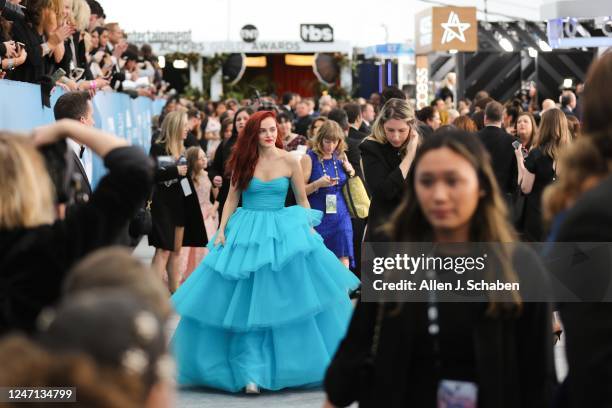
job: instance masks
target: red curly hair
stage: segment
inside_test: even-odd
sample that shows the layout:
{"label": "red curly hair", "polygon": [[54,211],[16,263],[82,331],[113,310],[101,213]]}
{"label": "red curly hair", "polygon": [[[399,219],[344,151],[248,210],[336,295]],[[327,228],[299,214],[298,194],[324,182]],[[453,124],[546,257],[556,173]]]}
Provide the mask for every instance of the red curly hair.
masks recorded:
{"label": "red curly hair", "polygon": [[238,138],[233,148],[226,168],[226,172],[231,175],[231,183],[241,190],[245,190],[253,177],[255,169],[259,156],[258,152],[259,142],[259,131],[262,121],[267,118],[274,118],[277,128],[277,136],[275,144],[277,148],[283,149],[282,136],[282,131],[276,119],[276,114],[271,111],[259,111],[250,116],[243,130],[239,133]]}

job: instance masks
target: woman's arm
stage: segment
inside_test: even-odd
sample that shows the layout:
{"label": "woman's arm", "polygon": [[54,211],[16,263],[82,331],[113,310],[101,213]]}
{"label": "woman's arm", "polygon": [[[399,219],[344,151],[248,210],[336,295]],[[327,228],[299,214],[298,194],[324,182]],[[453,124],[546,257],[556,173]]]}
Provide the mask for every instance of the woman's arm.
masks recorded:
{"label": "woman's arm", "polygon": [[229,190],[228,195],[223,208],[222,218],[219,227],[219,232],[215,241],[215,245],[221,243],[222,245],[225,244],[225,228],[230,218],[235,211],[238,205],[240,197],[241,191],[232,183]]}
{"label": "woman's arm", "polygon": [[305,184],[304,177],[300,163],[291,156],[287,154],[286,159],[291,169],[291,177],[292,185],[297,204],[305,208],[309,209],[311,208],[309,203],[305,189]]}
{"label": "woman's arm", "polygon": [[125,140],[95,128],[82,125],[78,121],[67,119],[63,119],[52,124],[35,129],[33,136],[33,141],[36,146],[40,146],[50,144],[58,141],[67,136],[82,145],[89,147],[94,153],[103,158],[111,151],[119,147],[127,146],[128,144]]}
{"label": "woman's arm", "polygon": [[522,147],[519,146],[515,151],[516,158],[518,170],[518,183],[521,190],[524,194],[529,194],[532,190],[535,179],[535,174],[531,173],[525,166],[524,160],[522,154]]}
{"label": "woman's arm", "polygon": [[319,188],[328,187],[334,185],[335,181],[332,180],[330,176],[325,175],[316,180],[315,180],[308,184],[312,173],[312,160],[308,154],[304,154],[300,160],[300,166],[303,172],[303,178],[305,185],[305,193],[307,196],[312,194],[316,192]]}

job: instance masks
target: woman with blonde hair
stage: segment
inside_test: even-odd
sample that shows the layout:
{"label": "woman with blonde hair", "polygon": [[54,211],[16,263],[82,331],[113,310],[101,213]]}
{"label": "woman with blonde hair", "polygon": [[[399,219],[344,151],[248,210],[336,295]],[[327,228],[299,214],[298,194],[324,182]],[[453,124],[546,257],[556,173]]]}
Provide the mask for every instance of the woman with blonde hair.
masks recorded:
{"label": "woman with blonde hair", "polygon": [[558,160],[563,149],[567,147],[571,140],[566,115],[560,110],[555,108],[542,113],[538,139],[527,157],[523,159],[522,145],[515,150],[518,166],[518,183],[521,190],[526,196],[523,225],[516,226],[525,233],[525,238],[531,241],[539,242],[545,239],[541,206],[541,198],[545,187],[554,182],[558,172]]}
{"label": "woman with blonde hair", "polygon": [[[545,407],[550,405],[554,375],[550,303],[528,302],[524,291],[515,289],[502,292],[485,290],[470,293],[462,303],[448,302],[458,297],[445,297],[436,290],[416,290],[408,294],[413,301],[401,303],[358,302],[349,329],[326,373],[325,388],[328,400],[324,408],[349,406],[357,400],[360,407],[413,407],[430,408],[444,406],[513,408],[520,407]],[[515,244],[517,237],[507,218],[507,209],[485,148],[477,138],[465,131],[449,130],[436,133],[426,139],[417,152],[407,178],[404,198],[385,228],[393,241],[408,243],[422,242],[426,249],[408,244],[400,249],[410,256],[421,257],[421,251],[432,251],[427,257],[465,260],[464,255],[477,256],[488,255],[482,274],[469,271],[468,279],[482,279],[488,282],[523,283],[528,282],[541,290],[548,288],[547,276],[532,251]],[[437,282],[453,282],[452,288],[458,287],[456,270],[438,269],[426,271],[421,269],[415,272]],[[390,285],[408,277],[414,270],[402,275],[384,274]],[[463,292],[459,287],[451,295]],[[466,281],[459,281],[465,289]]]}
{"label": "woman with blonde hair", "polygon": [[185,221],[184,206],[184,193],[180,183],[187,174],[187,164],[184,155],[184,147],[183,142],[189,131],[189,126],[187,115],[184,111],[175,111],[169,113],[164,119],[159,137],[151,147],[150,155],[157,161],[157,167],[155,177],[155,186],[151,202],[152,230],[149,236],[149,244],[156,248],[152,262],[153,266],[161,276],[167,272],[169,290],[173,293],[179,286],[178,266],[180,251],[182,247]]}
{"label": "woman with blonde hair", "polygon": [[386,222],[389,216],[399,204],[404,187],[404,183],[414,157],[420,138],[416,128],[414,111],[407,101],[399,99],[390,99],[383,107],[372,128],[372,134],[363,141],[360,146],[362,164],[365,180],[372,197],[365,238],[366,241],[375,241],[384,239],[384,235],[377,229]]}
{"label": "woman with blonde hair", "polygon": [[[42,309],[55,303],[60,298],[62,282],[71,266],[82,257],[99,248],[115,242],[122,230],[149,194],[152,180],[152,171],[149,160],[138,147],[129,147],[124,140],[71,120],[62,120],[34,131],[33,138],[0,132],[0,279],[3,283],[0,300],[4,307],[0,308],[0,335],[14,329],[32,333],[36,318]],[[36,148],[62,141],[68,136],[103,158],[109,172],[99,183],[91,198],[84,204],[76,206],[63,220],[56,220],[54,188],[42,157]],[[63,187],[63,183],[57,183],[56,191]],[[68,189],[61,195],[72,195]]]}
{"label": "woman with blonde hair", "polygon": [[340,126],[337,122],[329,120],[322,124],[317,134],[311,141],[312,148],[301,158],[301,164],[304,175],[305,189],[311,208],[322,211],[324,215],[321,223],[314,228],[323,238],[326,246],[348,267],[354,265],[353,231],[349,212],[342,191],[349,178],[355,176],[355,171],[346,157],[347,146],[344,140],[344,133]]}

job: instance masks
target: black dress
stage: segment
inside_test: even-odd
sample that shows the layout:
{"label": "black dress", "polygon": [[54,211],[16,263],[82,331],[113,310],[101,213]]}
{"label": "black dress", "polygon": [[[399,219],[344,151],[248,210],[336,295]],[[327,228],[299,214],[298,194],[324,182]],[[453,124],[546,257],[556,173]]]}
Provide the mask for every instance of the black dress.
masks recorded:
{"label": "black dress", "polygon": [[165,145],[157,143],[153,143],[151,147],[150,155],[158,162],[155,173],[155,184],[152,199],[151,209],[152,221],[152,230],[148,237],[150,245],[156,248],[173,251],[174,249],[174,243],[175,227],[185,226],[185,210],[184,195],[179,181],[184,177],[179,176],[176,164],[165,165],[159,163],[159,156],[168,156]]}
{"label": "black dress", "polygon": [[405,179],[399,167],[402,160],[400,156],[400,150],[387,143],[382,144],[374,140],[366,139],[359,145],[365,179],[368,190],[372,196],[365,239],[365,241],[376,242],[384,239],[384,235],[378,231],[379,227],[387,222],[389,218],[401,201],[404,189]]}
{"label": "black dress", "polygon": [[223,208],[229,192],[231,183],[231,179],[225,174],[226,168],[226,164],[231,154],[232,149],[238,138],[237,133],[228,139],[223,141],[217,149],[215,153],[213,162],[211,166],[209,166],[208,172],[210,180],[213,181],[214,177],[219,176],[223,177],[223,183],[219,189],[219,192],[217,200],[219,203],[218,211],[220,221],[223,213]]}
{"label": "black dress", "polygon": [[22,20],[16,20],[12,26],[12,39],[16,42],[24,43],[27,56],[25,63],[8,73],[8,79],[25,82],[34,83],[41,83],[43,77],[48,71],[47,63],[48,59],[42,56],[42,51],[41,44],[43,44],[43,37],[36,32],[29,24]]}
{"label": "black dress", "polygon": [[[524,302],[519,317],[488,317],[485,313],[486,303],[438,303],[439,353],[434,351],[432,338],[428,331],[428,303],[385,303],[385,312],[381,327],[378,347],[373,367],[367,368],[363,363],[370,354],[378,312],[379,304],[360,301],[355,310],[346,336],[340,345],[326,373],[324,387],[331,404],[342,408],[358,401],[361,408],[377,407],[394,408],[406,407],[435,408],[437,388],[440,378],[474,382],[478,387],[478,408],[548,407],[556,381],[554,367],[551,327],[551,309],[548,303]],[[537,262],[532,252],[521,251],[515,255],[514,271],[528,270],[538,288],[548,284],[544,270],[533,268],[522,268],[521,265]],[[439,371],[434,369],[436,360],[441,362]]]}
{"label": "black dress", "polygon": [[[568,387],[567,406],[572,408],[593,407],[609,407],[612,400],[612,359],[612,302],[573,302],[558,304],[565,330],[566,342],[566,352],[569,369],[569,374],[566,380]],[[569,211],[559,231],[557,242],[612,242],[612,177],[608,177],[597,186],[580,197]],[[599,281],[590,283],[589,286],[601,287],[605,290],[610,287],[610,269],[604,267]],[[573,256],[583,256],[577,247]],[[560,271],[552,270],[553,274]]]}
{"label": "black dress", "polygon": [[531,192],[525,196],[525,203],[524,224],[522,229],[525,233],[526,238],[530,241],[540,242],[545,239],[545,234],[543,226],[541,203],[542,193],[547,186],[552,183],[555,175],[553,167],[553,159],[547,155],[543,154],[540,148],[533,148],[525,160],[525,168],[531,173],[535,175],[534,183]]}
{"label": "black dress", "polygon": [[12,330],[34,331],[36,318],[42,309],[57,302],[60,297],[63,280],[72,265],[91,252],[113,243],[124,226],[134,215],[137,209],[142,207],[151,190],[153,171],[150,159],[137,147],[122,147],[113,150],[106,155],[104,162],[109,171],[102,179],[88,202],[72,208],[63,221],[57,221],[51,225],[0,231],[0,335]]}
{"label": "black dress", "polygon": [[205,247],[208,242],[202,211],[196,189],[191,178],[188,177],[189,183],[192,193],[184,198],[185,210],[184,209],[185,219],[185,227],[183,239],[183,246],[188,247]]}

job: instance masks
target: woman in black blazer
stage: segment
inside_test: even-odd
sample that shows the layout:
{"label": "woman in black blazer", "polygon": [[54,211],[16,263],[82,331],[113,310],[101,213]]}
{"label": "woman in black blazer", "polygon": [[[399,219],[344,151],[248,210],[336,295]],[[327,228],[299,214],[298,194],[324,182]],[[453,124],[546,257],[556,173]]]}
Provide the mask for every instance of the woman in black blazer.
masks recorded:
{"label": "woman in black blazer", "polygon": [[[411,293],[414,301],[403,303],[359,302],[345,338],[341,343],[327,372],[324,384],[328,399],[325,407],[345,407],[358,400],[360,407],[407,407],[430,408],[452,405],[438,403],[439,392],[451,389],[458,383],[471,392],[471,404],[460,405],[488,408],[548,407],[555,384],[550,304],[533,295],[533,290],[547,290],[549,282],[536,256],[531,250],[515,245],[493,246],[489,243],[513,243],[518,239],[506,216],[507,211],[483,145],[469,133],[462,131],[448,131],[431,135],[418,150],[406,184],[406,195],[385,229],[395,242],[429,242],[436,245],[436,255],[466,260],[458,243],[480,243],[468,249],[468,255],[486,257],[483,271],[465,271],[464,289],[469,279],[520,283],[520,290],[480,292],[471,303],[445,303],[442,295],[425,289]],[[451,282],[455,289],[459,268],[445,270],[438,266],[434,274],[437,281]],[[415,276],[430,276],[421,268]],[[406,279],[411,271],[394,279]],[[422,247],[411,256],[421,256]],[[395,295],[386,291],[387,298]],[[425,300],[418,303],[416,296]]]}
{"label": "woman in black blazer", "polygon": [[379,231],[379,227],[386,222],[400,202],[404,188],[404,181],[413,160],[420,139],[414,125],[415,121],[414,111],[405,100],[391,99],[383,107],[379,116],[373,126],[372,135],[365,139],[360,145],[362,164],[365,180],[372,197],[368,219],[365,241],[377,241],[384,240],[384,234]]}
{"label": "woman in black blazer", "polygon": [[185,219],[185,195],[180,183],[187,173],[187,163],[184,157],[184,147],[183,142],[187,135],[189,129],[188,125],[187,114],[181,111],[174,111],[165,116],[160,135],[156,142],[151,145],[150,155],[156,160],[155,185],[151,202],[152,230],[148,237],[149,244],[156,248],[152,264],[161,277],[167,272],[169,291],[174,294],[179,285],[179,257],[183,242]]}

